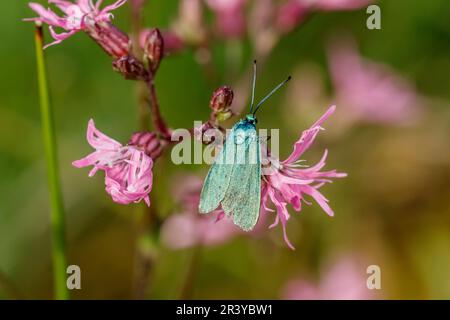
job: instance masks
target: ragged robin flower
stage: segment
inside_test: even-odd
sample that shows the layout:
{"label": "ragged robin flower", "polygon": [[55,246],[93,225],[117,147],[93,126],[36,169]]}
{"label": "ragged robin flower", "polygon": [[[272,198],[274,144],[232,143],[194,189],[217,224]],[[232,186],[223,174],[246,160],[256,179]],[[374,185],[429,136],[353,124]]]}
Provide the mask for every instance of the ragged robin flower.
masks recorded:
{"label": "ragged robin flower", "polygon": [[87,141],[96,150],[84,158],[73,162],[73,165],[78,168],[89,166],[94,166],[88,175],[91,177],[99,170],[105,171],[105,181],[106,191],[116,203],[127,204],[144,200],[149,207],[150,205],[149,193],[152,191],[153,175],[152,171],[153,165],[153,161],[161,152],[161,148],[156,134],[152,133],[142,133],[134,134],[131,139],[129,144],[123,145],[96,129],[93,119],[89,121],[87,132]]}
{"label": "ragged robin flower", "polygon": [[339,173],[334,170],[328,171],[321,171],[324,166],[328,154],[327,149],[318,163],[310,167],[306,167],[301,164],[300,158],[304,153],[313,143],[318,133],[323,129],[320,125],[335,111],[335,106],[331,106],[322,117],[307,130],[303,132],[300,138],[294,145],[293,153],[285,160],[281,161],[263,151],[263,156],[267,156],[270,163],[270,170],[263,172],[263,181],[261,195],[262,207],[269,212],[275,212],[269,206],[269,199],[275,206],[276,210],[276,214],[275,222],[269,227],[271,228],[281,223],[286,244],[292,249],[295,249],[287,237],[286,226],[290,216],[286,205],[291,204],[294,210],[298,212],[302,210],[302,203],[310,204],[304,197],[308,196],[315,200],[329,216],[335,215],[328,204],[328,201],[319,190],[324,185],[331,182],[331,178],[339,178],[346,177],[346,173]]}
{"label": "ragged robin flower", "polygon": [[[123,5],[127,0],[119,0],[112,4],[106,6],[102,9],[100,8],[104,0],[98,0],[95,4],[93,0],[78,0],[74,2],[63,0],[48,0],[48,3],[56,6],[64,15],[60,16],[49,8],[46,9],[45,7],[38,3],[30,2],[29,7],[39,15],[35,18],[24,19],[27,21],[37,21],[48,25],[51,35],[55,41],[45,46],[48,47],[59,43],[80,31],[85,31],[93,26],[97,23],[108,22],[112,19],[113,15],[111,11],[116,9]],[[59,28],[65,31],[64,32],[58,33],[54,28]]]}

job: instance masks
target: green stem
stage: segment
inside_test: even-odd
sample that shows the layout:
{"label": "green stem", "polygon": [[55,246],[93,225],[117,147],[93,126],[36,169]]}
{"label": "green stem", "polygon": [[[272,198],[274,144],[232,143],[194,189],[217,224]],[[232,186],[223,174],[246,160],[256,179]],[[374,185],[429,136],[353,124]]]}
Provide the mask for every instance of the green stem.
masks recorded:
{"label": "green stem", "polygon": [[58,170],[57,154],[57,150],[52,110],[49,97],[49,91],[47,79],[45,59],[43,49],[43,34],[41,25],[37,25],[35,32],[37,71],[41,112],[43,136],[50,196],[51,213],[52,251],[54,282],[55,298],[59,300],[64,300],[69,299],[69,295],[66,284],[66,250],[64,221],[64,213],[62,195]]}

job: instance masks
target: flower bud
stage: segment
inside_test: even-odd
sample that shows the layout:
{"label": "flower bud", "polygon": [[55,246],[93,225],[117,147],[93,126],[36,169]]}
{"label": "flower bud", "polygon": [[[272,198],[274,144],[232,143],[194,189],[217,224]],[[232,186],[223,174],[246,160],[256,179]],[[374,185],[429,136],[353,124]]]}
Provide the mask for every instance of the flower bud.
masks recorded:
{"label": "flower bud", "polygon": [[133,80],[143,80],[147,78],[148,74],[145,68],[142,63],[135,58],[131,56],[125,56],[120,58],[113,61],[113,69],[118,72],[122,74],[126,79]]}
{"label": "flower bud", "polygon": [[234,94],[231,88],[227,86],[223,86],[215,90],[212,95],[210,102],[210,106],[212,110],[213,110],[217,113],[218,112],[222,112],[228,110],[228,109],[232,103],[234,95]]}
{"label": "flower bud", "polygon": [[135,146],[143,150],[147,155],[153,159],[157,158],[161,155],[162,151],[162,147],[161,142],[157,135],[152,132],[137,132],[132,135],[128,144],[132,146]]}
{"label": "flower bud", "polygon": [[148,60],[150,65],[150,69],[153,71],[157,70],[163,57],[164,53],[164,41],[161,33],[159,29],[155,28],[150,30],[146,37],[144,48],[145,55]]}
{"label": "flower bud", "polygon": [[86,29],[85,28],[86,33],[112,57],[118,59],[129,54],[131,46],[131,43],[128,35],[123,32],[112,24],[106,21],[100,21],[102,22],[92,23],[93,24],[85,23]]}

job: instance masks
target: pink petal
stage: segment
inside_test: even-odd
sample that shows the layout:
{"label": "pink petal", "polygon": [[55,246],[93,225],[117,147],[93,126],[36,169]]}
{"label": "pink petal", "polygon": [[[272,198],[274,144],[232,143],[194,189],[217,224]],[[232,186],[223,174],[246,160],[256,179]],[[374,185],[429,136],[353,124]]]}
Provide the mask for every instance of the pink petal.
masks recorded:
{"label": "pink petal", "polygon": [[276,222],[271,226],[273,226],[280,221],[282,225],[283,232],[283,236],[286,244],[293,250],[295,250],[295,248],[291,243],[288,238],[286,230],[286,223],[290,216],[286,208],[286,203],[282,201],[281,200],[274,191],[273,189],[269,189],[269,196],[272,202],[273,202],[277,209],[277,217]]}
{"label": "pink petal", "polygon": [[46,9],[41,5],[37,3],[29,3],[29,7],[39,15],[39,17],[34,19],[36,19],[46,23],[50,25],[58,26],[62,26],[62,22],[61,18],[52,11],[50,9]]}
{"label": "pink petal", "polygon": [[92,0],[78,0],[77,3],[77,4],[84,13],[89,13],[95,10],[95,9],[96,8],[91,6],[92,2]]}
{"label": "pink petal", "polygon": [[307,194],[313,197],[316,201],[321,207],[330,217],[334,217],[334,212],[328,204],[328,200],[316,189],[312,187],[305,187],[303,191]]}
{"label": "pink petal", "polygon": [[98,161],[100,153],[97,151],[96,151],[79,160],[74,161],[73,160],[72,165],[78,168],[80,168],[96,164],[97,160]]}
{"label": "pink petal", "polygon": [[312,127],[319,126],[321,126],[324,121],[328,119],[328,117],[332,115],[335,111],[336,107],[335,105],[331,105],[328,110],[314,123]]}
{"label": "pink petal", "polygon": [[281,163],[283,164],[288,164],[297,161],[300,157],[312,144],[319,131],[322,129],[321,124],[335,111],[335,107],[333,104],[313,125],[310,129],[304,131],[301,136],[299,140],[294,144],[294,149],[290,156],[286,160]]}
{"label": "pink petal", "polygon": [[113,139],[100,132],[100,131],[96,129],[95,124],[93,119],[90,119],[88,124],[87,135],[87,140],[88,142],[92,147],[96,149],[107,150],[116,150],[122,146],[120,143]]}
{"label": "pink petal", "polygon": [[59,9],[66,13],[66,11],[69,7],[74,6],[74,3],[70,2],[71,1],[57,0],[48,0],[48,3],[56,5]]}
{"label": "pink petal", "polygon": [[150,207],[150,205],[151,205],[149,196],[147,195],[144,199],[144,200],[148,207]]}
{"label": "pink petal", "polygon": [[125,4],[127,0],[119,0],[117,1],[111,5],[106,6],[106,7],[101,10],[100,15],[102,15],[106,14],[110,11],[114,10],[120,7]]}
{"label": "pink petal", "polygon": [[49,26],[50,33],[51,35],[55,40],[55,41],[44,46],[44,50],[45,49],[49,47],[60,43],[64,40],[68,38],[77,32],[76,30],[73,30],[69,32],[59,34],[55,32],[53,27],[51,26]]}

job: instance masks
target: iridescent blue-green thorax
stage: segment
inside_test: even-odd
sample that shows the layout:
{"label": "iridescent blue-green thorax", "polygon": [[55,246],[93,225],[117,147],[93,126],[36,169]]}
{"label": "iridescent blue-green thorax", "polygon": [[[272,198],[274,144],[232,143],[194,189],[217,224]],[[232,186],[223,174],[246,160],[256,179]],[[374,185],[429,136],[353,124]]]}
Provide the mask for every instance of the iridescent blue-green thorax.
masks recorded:
{"label": "iridescent blue-green thorax", "polygon": [[256,125],[257,123],[257,118],[252,114],[248,114],[245,119],[245,121],[251,124]]}

